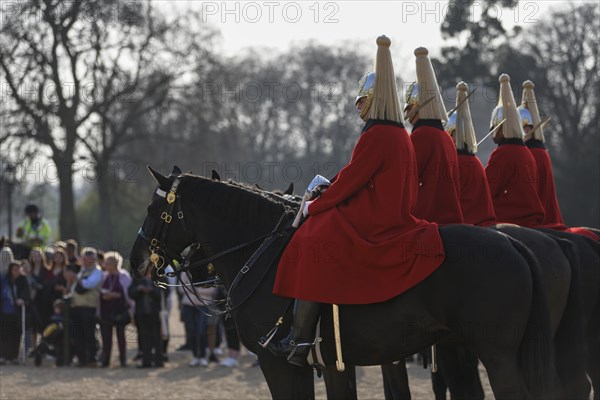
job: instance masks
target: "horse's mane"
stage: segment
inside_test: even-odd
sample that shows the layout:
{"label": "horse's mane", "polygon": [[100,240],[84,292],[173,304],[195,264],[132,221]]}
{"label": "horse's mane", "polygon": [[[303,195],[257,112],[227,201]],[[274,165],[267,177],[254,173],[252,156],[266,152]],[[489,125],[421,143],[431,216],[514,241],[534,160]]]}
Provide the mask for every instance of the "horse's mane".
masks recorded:
{"label": "horse's mane", "polygon": [[[220,210],[223,214],[249,224],[268,219],[277,210],[280,214],[286,211],[294,210],[299,207],[299,203],[274,193],[231,180],[225,181],[219,181],[188,173],[180,176],[181,182],[180,188],[185,185],[192,193],[192,197],[199,200],[202,196],[202,202],[208,204],[212,210]],[[206,190],[209,186],[211,190]]]}

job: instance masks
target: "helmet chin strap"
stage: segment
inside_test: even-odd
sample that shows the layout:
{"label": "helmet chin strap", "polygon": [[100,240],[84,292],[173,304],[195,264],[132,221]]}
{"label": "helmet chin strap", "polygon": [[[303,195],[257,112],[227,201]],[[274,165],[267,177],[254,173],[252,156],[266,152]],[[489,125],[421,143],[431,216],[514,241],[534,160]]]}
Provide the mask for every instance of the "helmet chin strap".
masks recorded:
{"label": "helmet chin strap", "polygon": [[373,95],[371,92],[366,98],[365,104],[363,108],[360,113],[360,116],[363,121],[365,121],[369,118],[367,118],[371,105],[373,99]]}

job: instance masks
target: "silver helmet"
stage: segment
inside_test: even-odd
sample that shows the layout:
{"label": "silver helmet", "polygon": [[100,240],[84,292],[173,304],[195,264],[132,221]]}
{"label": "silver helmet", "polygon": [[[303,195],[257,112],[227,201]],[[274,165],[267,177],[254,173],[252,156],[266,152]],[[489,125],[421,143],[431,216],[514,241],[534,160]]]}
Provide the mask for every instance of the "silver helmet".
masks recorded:
{"label": "silver helmet", "polygon": [[374,90],[374,85],[376,76],[374,72],[368,72],[359,80],[358,87],[357,98],[356,96],[355,105],[362,97],[372,97]]}
{"label": "silver helmet", "polygon": [[417,82],[412,82],[408,87],[405,93],[405,111],[410,106],[418,106],[420,101],[419,98],[419,86]]}
{"label": "silver helmet", "polygon": [[360,117],[364,120],[368,114],[370,109],[371,104],[374,96],[374,92],[375,80],[376,74],[373,72],[369,72],[360,79],[358,86],[358,90],[357,95],[355,102],[355,106],[362,98],[366,98],[366,102],[360,112]]}
{"label": "silver helmet", "polygon": [[[499,105],[493,109],[490,124],[490,131],[497,127],[502,121],[504,118],[503,105]],[[496,133],[492,136],[495,136],[497,132],[496,130]]]}
{"label": "silver helmet", "polygon": [[527,126],[533,126],[533,118],[531,112],[524,106],[522,105],[517,108],[518,110],[522,126],[524,127]]}
{"label": "silver helmet", "polygon": [[454,111],[448,118],[447,122],[445,124],[445,129],[452,137],[454,134],[456,129],[457,111]]}

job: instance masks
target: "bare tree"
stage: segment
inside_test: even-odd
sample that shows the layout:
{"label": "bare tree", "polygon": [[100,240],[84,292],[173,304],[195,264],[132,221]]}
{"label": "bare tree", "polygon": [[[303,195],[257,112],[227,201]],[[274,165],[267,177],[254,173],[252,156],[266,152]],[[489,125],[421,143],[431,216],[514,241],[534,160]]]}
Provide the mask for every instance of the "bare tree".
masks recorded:
{"label": "bare tree", "polygon": [[[78,237],[73,190],[73,175],[76,162],[83,157],[94,160],[102,199],[107,196],[106,167],[116,149],[124,143],[140,138],[130,127],[165,98],[165,92],[172,79],[170,73],[158,70],[157,66],[173,60],[161,58],[161,50],[165,49],[164,38],[170,27],[155,15],[149,3],[92,0],[82,1],[50,0],[31,0],[14,4],[0,31],[0,68],[2,72],[2,83],[10,89],[9,113],[2,120],[3,127],[9,128],[5,139],[14,143],[35,142],[50,150],[49,156],[56,166],[60,191],[60,231],[62,237]],[[110,208],[101,207],[102,216],[110,230]],[[111,240],[108,232],[104,239]]]}
{"label": "bare tree", "polygon": [[532,58],[536,65],[535,70],[544,72],[535,85],[541,112],[552,117],[552,121],[545,130],[552,146],[552,158],[555,168],[558,192],[565,219],[573,225],[600,225],[600,211],[598,207],[600,200],[600,101],[599,50],[597,29],[600,16],[600,7],[596,4],[588,3],[570,7],[553,12],[551,16],[532,29],[524,31],[525,53]]}

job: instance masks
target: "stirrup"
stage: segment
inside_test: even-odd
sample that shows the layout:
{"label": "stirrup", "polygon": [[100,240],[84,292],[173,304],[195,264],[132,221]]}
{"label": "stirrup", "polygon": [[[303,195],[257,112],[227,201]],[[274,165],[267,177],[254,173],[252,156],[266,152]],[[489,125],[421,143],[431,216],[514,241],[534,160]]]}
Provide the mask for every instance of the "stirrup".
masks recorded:
{"label": "stirrup", "polygon": [[[314,347],[317,343],[322,341],[322,338],[318,337],[311,342],[296,343],[295,341],[291,340],[290,342],[292,349],[286,360],[291,364],[303,367],[307,364],[307,358],[310,352],[310,349]],[[305,355],[298,355],[295,353],[304,348],[309,348]]]}

